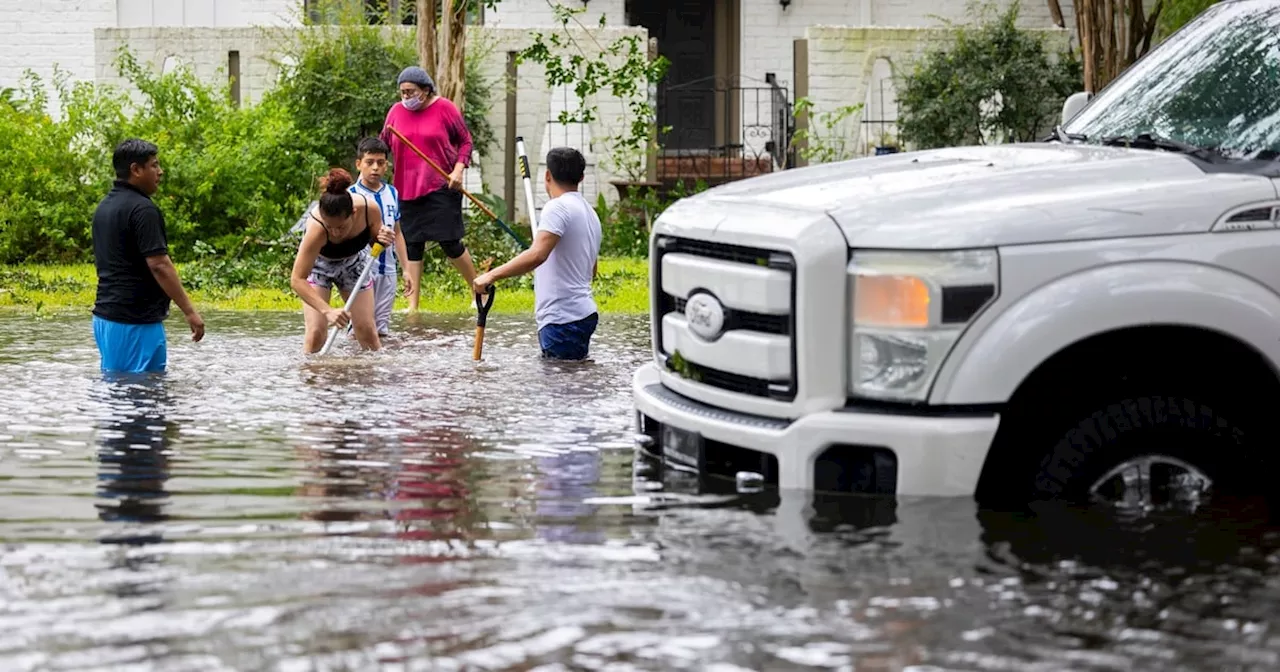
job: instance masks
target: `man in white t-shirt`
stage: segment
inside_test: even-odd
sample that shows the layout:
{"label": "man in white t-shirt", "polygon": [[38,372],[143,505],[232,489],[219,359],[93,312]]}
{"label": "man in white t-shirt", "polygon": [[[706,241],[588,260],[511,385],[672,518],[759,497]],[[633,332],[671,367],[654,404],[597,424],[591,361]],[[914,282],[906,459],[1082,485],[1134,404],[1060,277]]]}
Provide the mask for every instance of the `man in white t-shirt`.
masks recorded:
{"label": "man in white t-shirt", "polygon": [[474,292],[481,294],[496,281],[534,271],[535,315],[543,357],[556,359],[577,360],[587,358],[590,341],[598,322],[597,307],[593,298],[591,284],[596,277],[602,232],[601,223],[593,208],[577,190],[584,177],[586,162],[581,153],[569,147],[558,147],[549,151],[546,158],[545,185],[551,200],[543,207],[532,246],[505,264],[476,278],[473,284]]}

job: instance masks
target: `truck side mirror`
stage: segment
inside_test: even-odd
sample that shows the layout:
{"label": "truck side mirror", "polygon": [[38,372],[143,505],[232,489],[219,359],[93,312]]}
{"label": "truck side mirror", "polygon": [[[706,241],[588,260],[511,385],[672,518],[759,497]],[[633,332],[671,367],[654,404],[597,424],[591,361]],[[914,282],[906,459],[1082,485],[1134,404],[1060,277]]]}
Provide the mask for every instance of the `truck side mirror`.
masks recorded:
{"label": "truck side mirror", "polygon": [[1085,107],[1091,98],[1091,93],[1082,91],[1073,94],[1067,98],[1063,105],[1061,123],[1065,124],[1071,120],[1079,111]]}

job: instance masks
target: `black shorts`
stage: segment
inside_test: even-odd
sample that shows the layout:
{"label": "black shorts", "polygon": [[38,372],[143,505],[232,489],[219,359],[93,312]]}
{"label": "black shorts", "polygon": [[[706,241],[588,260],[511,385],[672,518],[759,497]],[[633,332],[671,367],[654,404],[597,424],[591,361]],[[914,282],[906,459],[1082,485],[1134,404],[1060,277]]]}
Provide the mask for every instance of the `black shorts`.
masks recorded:
{"label": "black shorts", "polygon": [[400,225],[405,241],[412,247],[420,247],[428,242],[454,241],[461,240],[465,233],[462,211],[462,193],[444,187],[416,199],[403,201],[400,205],[401,218]]}

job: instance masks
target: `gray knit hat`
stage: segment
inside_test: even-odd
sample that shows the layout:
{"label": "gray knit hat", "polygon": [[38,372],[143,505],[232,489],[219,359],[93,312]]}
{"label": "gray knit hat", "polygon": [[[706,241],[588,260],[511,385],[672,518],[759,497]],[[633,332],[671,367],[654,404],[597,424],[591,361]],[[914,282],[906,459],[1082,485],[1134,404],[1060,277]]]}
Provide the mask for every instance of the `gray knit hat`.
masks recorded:
{"label": "gray knit hat", "polygon": [[434,91],[436,87],[434,82],[424,69],[418,66],[409,66],[402,70],[397,81],[397,85],[408,82]]}

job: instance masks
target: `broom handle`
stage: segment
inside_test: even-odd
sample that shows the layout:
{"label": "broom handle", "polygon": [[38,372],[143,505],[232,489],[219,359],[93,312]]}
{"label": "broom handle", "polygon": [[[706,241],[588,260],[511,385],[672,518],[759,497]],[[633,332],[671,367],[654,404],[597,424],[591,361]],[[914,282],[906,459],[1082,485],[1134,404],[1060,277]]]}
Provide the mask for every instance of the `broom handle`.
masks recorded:
{"label": "broom handle", "polygon": [[519,166],[521,173],[526,199],[532,235],[536,240],[537,225],[534,194],[532,184],[528,158],[526,151],[525,144],[522,136],[517,136],[516,140]]}

